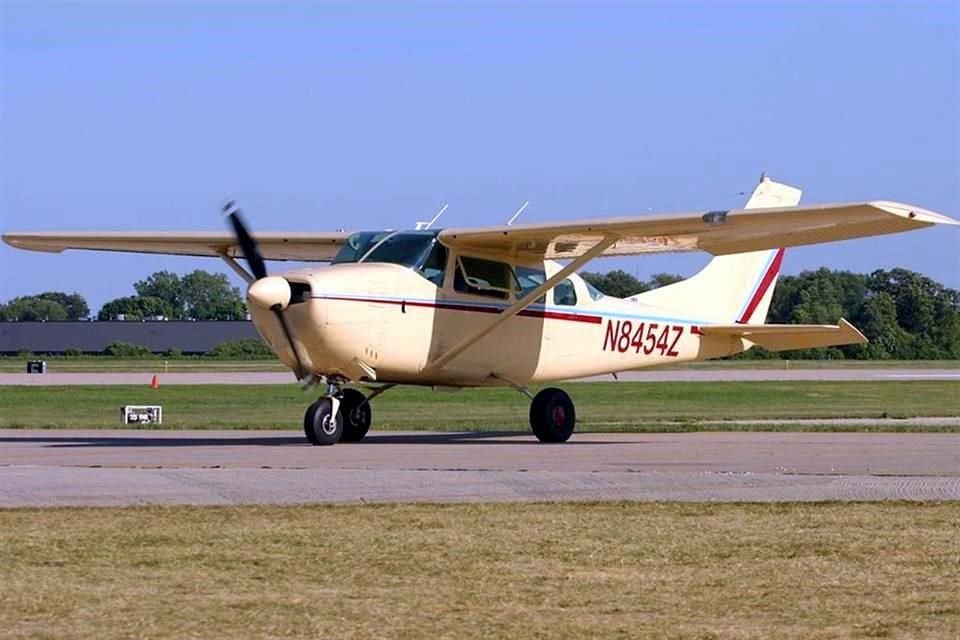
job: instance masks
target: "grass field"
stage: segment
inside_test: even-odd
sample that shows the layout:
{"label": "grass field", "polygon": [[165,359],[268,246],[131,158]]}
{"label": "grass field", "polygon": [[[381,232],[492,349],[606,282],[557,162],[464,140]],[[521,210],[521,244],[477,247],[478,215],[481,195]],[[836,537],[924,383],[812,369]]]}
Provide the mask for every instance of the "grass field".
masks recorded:
{"label": "grass field", "polygon": [[605,503],[601,504],[395,505],[224,508],[28,509],[0,511],[0,628],[5,638],[233,638],[237,637],[316,638],[824,638],[957,638],[960,633],[960,503],[920,504],[891,503],[754,505]]}
{"label": "grass field", "polygon": [[[165,360],[161,357],[140,360],[102,356],[69,357],[57,356],[36,356],[28,359],[42,359],[47,361],[49,372],[145,372],[158,373],[165,372],[246,371],[287,371],[285,367],[276,359],[252,360],[219,360],[211,358],[193,358]],[[713,360],[660,367],[664,369],[856,369],[862,368],[925,369],[960,369],[960,360],[791,360]],[[28,358],[10,357],[0,357],[0,373],[24,373]]]}
{"label": "grass field", "polygon": [[[577,403],[579,430],[643,430],[664,431],[742,429],[736,425],[697,425],[697,420],[728,420],[748,423],[755,419],[790,418],[960,416],[960,383],[953,381],[925,381],[763,382],[655,383],[621,382],[574,383],[563,385]],[[0,428],[121,427],[118,408],[125,404],[161,404],[163,408],[166,428],[299,429],[305,407],[315,398],[318,392],[304,393],[295,385],[164,386],[156,390],[143,386],[0,387]],[[527,430],[529,400],[510,389],[466,390],[454,393],[437,393],[421,388],[395,388],[374,401],[374,429],[433,430]],[[766,429],[796,430],[801,427],[766,425]],[[901,426],[885,426],[884,430],[910,429],[909,420]]]}

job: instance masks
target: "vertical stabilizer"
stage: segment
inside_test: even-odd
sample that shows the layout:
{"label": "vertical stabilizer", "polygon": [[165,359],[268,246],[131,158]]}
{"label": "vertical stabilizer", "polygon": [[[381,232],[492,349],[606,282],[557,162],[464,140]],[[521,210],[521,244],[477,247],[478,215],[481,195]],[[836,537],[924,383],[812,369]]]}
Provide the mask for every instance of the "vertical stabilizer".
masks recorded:
{"label": "vertical stabilizer", "polygon": [[[715,257],[699,272],[689,279],[634,296],[630,300],[683,313],[689,316],[715,320],[719,322],[747,324],[761,324],[765,321],[784,254],[783,248]],[[802,193],[799,189],[773,181],[764,175],[745,206],[747,209],[798,205]]]}

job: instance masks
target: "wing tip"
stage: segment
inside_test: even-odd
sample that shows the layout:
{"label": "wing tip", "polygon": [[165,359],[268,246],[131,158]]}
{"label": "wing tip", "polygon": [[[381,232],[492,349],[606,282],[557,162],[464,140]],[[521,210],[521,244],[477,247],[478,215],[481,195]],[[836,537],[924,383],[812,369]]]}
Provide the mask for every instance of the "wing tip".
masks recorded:
{"label": "wing tip", "polygon": [[5,244],[17,249],[24,250],[39,251],[51,253],[59,253],[63,251],[65,247],[53,247],[31,241],[31,235],[23,233],[8,233],[0,236]]}
{"label": "wing tip", "polygon": [[845,344],[865,344],[869,342],[865,335],[851,323],[844,318],[840,318],[838,322],[838,326],[851,341]]}
{"label": "wing tip", "polygon": [[892,201],[870,201],[870,205],[885,212],[914,221],[928,225],[937,224],[949,225],[953,226],[960,225],[960,221],[940,213],[910,204]]}

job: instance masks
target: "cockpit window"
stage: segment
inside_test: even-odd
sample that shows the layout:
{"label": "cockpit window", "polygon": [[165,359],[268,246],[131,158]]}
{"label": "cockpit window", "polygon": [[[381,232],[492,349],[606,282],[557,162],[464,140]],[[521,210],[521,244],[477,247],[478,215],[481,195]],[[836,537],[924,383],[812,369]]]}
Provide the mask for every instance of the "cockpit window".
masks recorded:
{"label": "cockpit window", "polygon": [[398,232],[381,240],[379,244],[372,247],[366,256],[361,257],[361,262],[368,263],[387,263],[398,264],[409,267],[416,267],[424,260],[432,247],[435,234],[431,232]]}
{"label": "cockpit window", "polygon": [[408,267],[419,267],[429,254],[433,246],[437,231],[410,231],[396,232],[380,231],[378,232],[361,232],[351,235],[333,260],[332,264],[350,263],[354,262],[399,264]]}
{"label": "cockpit window", "polygon": [[425,259],[419,267],[420,273],[428,280],[439,287],[443,285],[444,276],[448,257],[447,248],[434,238],[432,247],[429,251]]}
{"label": "cockpit window", "polygon": [[374,232],[363,232],[355,233],[348,237],[346,241],[332,262],[332,264],[347,263],[357,262],[375,245],[392,232],[387,231],[378,231]]}

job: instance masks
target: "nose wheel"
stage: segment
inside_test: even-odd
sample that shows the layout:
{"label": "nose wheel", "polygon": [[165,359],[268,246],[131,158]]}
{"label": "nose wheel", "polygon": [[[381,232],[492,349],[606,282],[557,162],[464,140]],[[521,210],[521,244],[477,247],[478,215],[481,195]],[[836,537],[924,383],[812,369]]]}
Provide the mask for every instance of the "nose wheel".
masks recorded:
{"label": "nose wheel", "polygon": [[354,389],[348,388],[326,395],[308,407],[304,417],[304,432],[309,442],[316,446],[328,446],[341,442],[356,442],[362,440],[369,430],[372,423],[372,411],[369,400],[364,394]]}
{"label": "nose wheel", "polygon": [[327,446],[335,444],[341,439],[343,432],[343,417],[339,410],[339,400],[333,396],[324,396],[309,406],[306,411],[304,418],[304,429],[306,437],[311,444],[317,446]]}
{"label": "nose wheel", "polygon": [[530,423],[533,432],[540,442],[551,443],[561,443],[567,441],[573,433],[576,421],[574,404],[568,394],[558,388],[548,388],[539,392],[533,399],[530,409]]}

